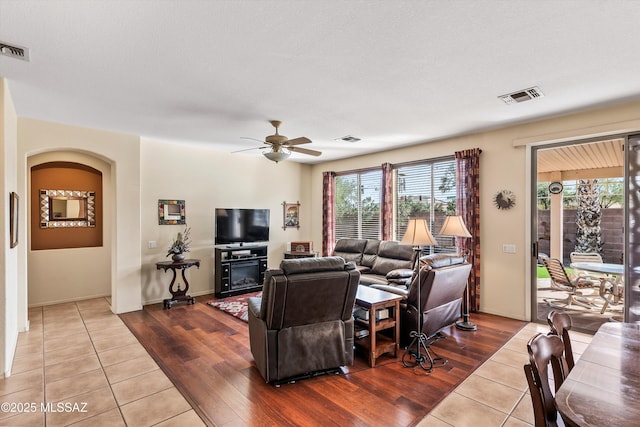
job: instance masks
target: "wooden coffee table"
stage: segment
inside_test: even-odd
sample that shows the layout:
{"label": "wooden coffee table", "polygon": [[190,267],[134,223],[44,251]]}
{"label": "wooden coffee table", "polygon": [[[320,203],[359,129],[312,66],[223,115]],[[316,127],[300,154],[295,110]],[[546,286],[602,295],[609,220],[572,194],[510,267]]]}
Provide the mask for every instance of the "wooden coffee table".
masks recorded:
{"label": "wooden coffee table", "polygon": [[[368,287],[359,284],[356,297],[356,306],[368,311],[368,320],[358,318],[354,319],[356,323],[367,327],[369,333],[367,337],[359,338],[354,339],[356,346],[364,350],[368,353],[369,365],[374,368],[376,360],[380,355],[392,352],[394,357],[397,357],[400,333],[399,310],[399,306],[403,296]],[[376,320],[376,311],[388,309],[388,317],[380,320]],[[392,329],[392,338],[379,333],[380,331]]]}

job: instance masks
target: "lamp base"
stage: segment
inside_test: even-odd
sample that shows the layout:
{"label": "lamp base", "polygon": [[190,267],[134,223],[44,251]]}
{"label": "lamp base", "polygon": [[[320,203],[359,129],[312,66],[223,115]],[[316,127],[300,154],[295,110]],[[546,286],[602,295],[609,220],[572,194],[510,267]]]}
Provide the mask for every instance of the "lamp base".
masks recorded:
{"label": "lamp base", "polygon": [[[402,358],[403,367],[415,367],[419,365],[422,369],[430,373],[432,372],[433,368],[444,366],[448,360],[442,357],[437,356],[434,352],[430,351],[430,348],[428,340],[425,334],[412,331],[409,335],[414,338],[410,345],[406,348]],[[444,335],[439,334],[434,337],[434,341],[438,339],[444,338]]]}
{"label": "lamp base", "polygon": [[475,323],[471,322],[468,320],[464,321],[461,321],[456,323],[455,325],[458,329],[466,331],[473,331],[477,330],[477,326]]}

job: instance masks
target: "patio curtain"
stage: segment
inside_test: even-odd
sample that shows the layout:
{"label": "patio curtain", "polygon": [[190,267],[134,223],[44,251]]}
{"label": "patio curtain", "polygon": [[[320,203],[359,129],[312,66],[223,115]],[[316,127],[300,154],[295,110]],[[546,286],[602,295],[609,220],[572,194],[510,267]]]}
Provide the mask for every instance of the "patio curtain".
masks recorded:
{"label": "patio curtain", "polygon": [[457,196],[456,207],[458,215],[461,215],[472,237],[468,239],[460,239],[460,247],[469,252],[468,261],[473,265],[469,280],[469,312],[477,312],[480,308],[480,198],[479,188],[480,156],[481,150],[478,148],[460,151],[455,153],[457,182]]}
{"label": "patio curtain", "polygon": [[381,240],[392,240],[393,226],[393,168],[391,163],[384,163],[382,166],[382,186],[383,190],[381,193]]}
{"label": "patio curtain", "polygon": [[322,211],[322,256],[328,256],[333,253],[335,242],[335,218],[334,214],[335,192],[335,172],[323,172],[323,188]]}

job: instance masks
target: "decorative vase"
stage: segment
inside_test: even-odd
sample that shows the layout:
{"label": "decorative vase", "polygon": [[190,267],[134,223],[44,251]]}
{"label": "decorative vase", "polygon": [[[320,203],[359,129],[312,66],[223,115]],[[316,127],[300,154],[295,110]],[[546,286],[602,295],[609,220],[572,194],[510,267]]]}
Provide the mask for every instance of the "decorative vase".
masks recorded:
{"label": "decorative vase", "polygon": [[183,261],[185,257],[183,253],[176,253],[172,255],[172,260],[175,262],[179,262]]}

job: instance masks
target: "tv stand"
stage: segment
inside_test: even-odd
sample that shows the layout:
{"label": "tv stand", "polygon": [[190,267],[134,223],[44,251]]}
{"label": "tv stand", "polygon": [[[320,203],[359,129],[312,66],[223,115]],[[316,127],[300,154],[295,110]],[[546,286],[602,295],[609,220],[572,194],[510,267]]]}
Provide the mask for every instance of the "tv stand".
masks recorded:
{"label": "tv stand", "polygon": [[267,245],[247,246],[217,247],[214,249],[215,255],[214,265],[215,271],[215,295],[218,297],[224,297],[257,291],[261,290],[265,272],[267,268]]}

